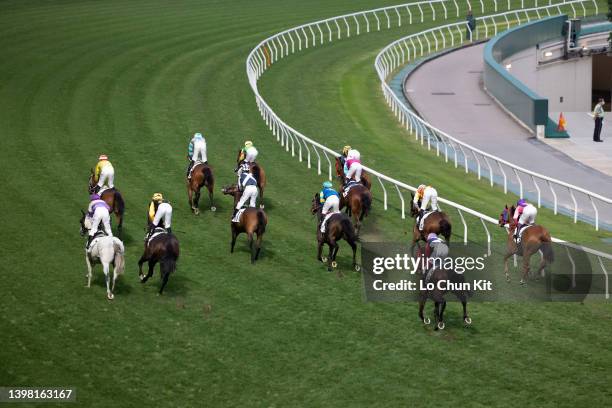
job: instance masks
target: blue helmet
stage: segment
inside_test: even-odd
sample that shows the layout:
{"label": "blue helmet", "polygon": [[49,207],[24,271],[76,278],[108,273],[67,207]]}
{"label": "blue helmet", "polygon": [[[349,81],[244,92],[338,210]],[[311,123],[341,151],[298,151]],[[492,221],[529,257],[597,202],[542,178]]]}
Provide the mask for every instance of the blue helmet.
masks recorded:
{"label": "blue helmet", "polygon": [[332,188],[332,183],[329,181],[324,181],[322,185],[324,189],[325,188]]}
{"label": "blue helmet", "polygon": [[527,205],[526,199],[522,198],[518,200],[517,205],[518,206],[523,207]]}

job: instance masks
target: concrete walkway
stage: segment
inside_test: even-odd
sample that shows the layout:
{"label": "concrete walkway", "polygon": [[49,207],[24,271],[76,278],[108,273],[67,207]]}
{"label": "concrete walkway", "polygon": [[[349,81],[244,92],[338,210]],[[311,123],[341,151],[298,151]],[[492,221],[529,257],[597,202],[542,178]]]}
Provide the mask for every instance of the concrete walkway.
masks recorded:
{"label": "concrete walkway", "polygon": [[[610,114],[604,126],[606,132],[601,137],[609,139],[603,143],[588,142],[584,132],[570,142],[554,141],[541,142],[515,121],[483,90],[482,77],[484,43],[448,53],[426,62],[413,71],[404,84],[405,96],[422,117],[436,127],[464,142],[520,166],[606,196],[612,196],[612,176],[594,168],[596,163],[603,162],[602,171],[606,168],[606,154],[609,162],[611,155],[597,151],[603,147],[612,148]],[[593,222],[594,212],[588,198],[582,195],[576,195],[581,219]],[[612,230],[612,205],[599,205],[600,225]],[[567,191],[557,191],[561,212],[573,214],[573,202]],[[550,207],[554,197],[547,186],[540,182],[543,204]],[[528,178],[522,178],[527,197],[534,199],[536,190]],[[572,128],[571,119],[579,127],[587,129],[571,116],[567,118],[571,135]],[[582,113],[589,122],[592,133],[592,119]],[[514,179],[512,171],[507,171],[508,177]],[[518,192],[516,183],[511,189]]]}

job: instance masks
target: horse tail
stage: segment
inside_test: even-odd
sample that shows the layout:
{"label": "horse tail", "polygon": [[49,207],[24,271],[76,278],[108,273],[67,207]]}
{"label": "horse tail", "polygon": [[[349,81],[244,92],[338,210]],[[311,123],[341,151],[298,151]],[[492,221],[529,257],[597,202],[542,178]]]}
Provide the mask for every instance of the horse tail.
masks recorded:
{"label": "horse tail", "polygon": [[451,235],[451,230],[452,228],[450,223],[444,218],[443,218],[439,221],[439,225],[440,233],[445,238],[447,242],[449,242]]}
{"label": "horse tail", "polygon": [[343,216],[340,222],[342,229],[343,234],[345,239],[350,243],[354,243],[359,241],[359,239],[355,232],[353,225],[349,218]]}
{"label": "horse tail", "polygon": [[259,185],[261,186],[261,183],[260,174],[261,176],[260,167],[256,164],[252,166],[252,169],[253,175]]}
{"label": "horse tail", "polygon": [[118,190],[115,190],[114,195],[114,200],[115,206],[117,213],[121,216],[123,216],[125,209],[125,203],[121,194]]}
{"label": "horse tail", "polygon": [[260,210],[257,210],[257,218],[258,222],[256,232],[258,236],[261,236],[265,231],[267,222],[266,217],[264,211]]}
{"label": "horse tail", "polygon": [[547,264],[550,264],[554,262],[554,253],[552,249],[552,243],[549,234],[547,233],[545,237],[543,237],[544,242],[542,243],[541,248],[540,248],[543,254],[545,260]]}
{"label": "horse tail", "polygon": [[113,240],[114,254],[114,268],[116,275],[123,274],[125,269],[125,259],[124,252],[125,254],[125,249],[122,241],[115,237]]}
{"label": "horse tail", "polygon": [[169,237],[164,244],[165,248],[164,253],[160,260],[162,276],[173,273],[176,269],[176,263],[179,256],[179,251],[178,242],[175,236],[169,233]]}
{"label": "horse tail", "polygon": [[370,191],[366,191],[361,194],[362,208],[361,214],[359,220],[360,221],[361,221],[368,215],[371,208],[371,196],[369,192]]}
{"label": "horse tail", "polygon": [[214,184],[214,177],[212,171],[212,170],[209,166],[205,165],[204,165],[202,169],[202,171],[204,179],[204,184],[208,186],[213,186]]}

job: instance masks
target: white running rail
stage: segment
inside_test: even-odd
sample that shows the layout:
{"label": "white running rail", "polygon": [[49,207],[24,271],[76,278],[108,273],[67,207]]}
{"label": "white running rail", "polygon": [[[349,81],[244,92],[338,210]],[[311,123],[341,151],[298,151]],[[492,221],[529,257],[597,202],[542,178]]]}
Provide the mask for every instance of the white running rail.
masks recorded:
{"label": "white running rail", "polygon": [[[283,121],[268,104],[260,94],[257,84],[259,79],[270,66],[281,59],[304,49],[355,35],[369,32],[374,29],[378,31],[383,28],[400,27],[402,23],[425,22],[426,18],[435,21],[437,17],[443,16],[447,20],[451,13],[459,17],[460,13],[472,8],[470,1],[452,0],[433,0],[416,2],[352,13],[304,24],[278,33],[261,41],[249,54],[246,60],[246,72],[256,103],[264,121],[283,148],[293,156],[297,156],[300,162],[305,160],[309,169],[315,161],[318,174],[322,174],[322,168],[327,167],[327,177],[332,180],[332,170],[335,166],[335,158],[341,156],[337,152],[307,137]],[[406,212],[405,192],[416,192],[416,188],[364,166],[373,179],[377,180],[383,194],[383,208],[388,210],[388,188],[395,190],[401,204],[401,218],[405,220]],[[491,252],[491,233],[489,226],[497,224],[497,220],[491,217],[444,198],[439,198],[439,202],[455,209],[460,217],[463,227],[463,242],[468,243],[468,225],[466,215],[476,217],[482,226],[487,238],[488,251]],[[554,242],[589,253],[598,258],[606,283],[606,298],[609,298],[607,270],[604,261],[612,261],[612,255],[553,238]],[[494,9],[498,10],[498,3],[504,5],[511,9],[511,1],[492,0]],[[484,0],[479,0],[480,9],[483,14],[485,9]],[[521,6],[524,7],[524,0],[521,0]]]}
{"label": "white running rail", "polygon": [[[464,21],[440,26],[404,37],[388,45],[377,55],[374,65],[380,79],[383,93],[387,102],[398,119],[423,145],[426,141],[428,149],[435,148],[438,156],[443,152],[446,162],[453,158],[456,168],[461,161],[466,173],[471,170],[477,174],[478,179],[482,178],[483,167],[492,187],[496,174],[502,179],[501,183],[507,193],[511,175],[518,182],[519,196],[524,197],[524,184],[534,186],[538,207],[542,205],[542,187],[549,189],[554,213],[557,214],[560,201],[573,212],[574,224],[578,219],[579,211],[578,199],[590,205],[593,211],[595,229],[599,231],[599,206],[604,206],[612,212],[612,199],[574,185],[531,171],[469,145],[431,125],[418,116],[391,88],[387,82],[389,75],[402,66],[426,54],[463,44],[463,30],[471,31]],[[575,0],[561,3],[485,16],[475,18],[482,29],[473,33],[474,39],[486,39],[514,25],[552,15],[551,11],[556,14],[563,14],[562,10],[577,16],[580,9],[584,17],[587,13],[585,4],[593,4],[596,14],[598,9],[596,0]]]}

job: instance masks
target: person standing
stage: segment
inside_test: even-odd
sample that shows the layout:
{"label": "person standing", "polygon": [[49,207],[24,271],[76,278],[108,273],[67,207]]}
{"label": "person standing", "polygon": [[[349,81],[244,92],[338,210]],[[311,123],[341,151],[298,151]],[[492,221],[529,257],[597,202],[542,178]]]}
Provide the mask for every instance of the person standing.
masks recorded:
{"label": "person standing", "polygon": [[597,105],[595,107],[593,113],[595,124],[593,138],[593,142],[604,142],[601,139],[601,132],[603,124],[604,112],[604,104],[605,102],[603,98],[600,98]]}
{"label": "person standing", "polygon": [[466,40],[471,41],[472,41],[474,34],[473,34],[475,30],[476,26],[476,20],[471,9],[469,9],[467,13],[466,22]]}

